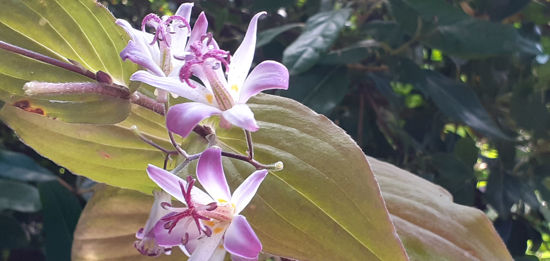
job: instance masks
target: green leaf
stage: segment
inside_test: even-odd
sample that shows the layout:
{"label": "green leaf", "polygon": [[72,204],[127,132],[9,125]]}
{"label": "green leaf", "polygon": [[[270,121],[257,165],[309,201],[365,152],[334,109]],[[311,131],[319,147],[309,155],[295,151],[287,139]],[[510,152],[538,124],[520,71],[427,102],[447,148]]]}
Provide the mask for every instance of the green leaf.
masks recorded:
{"label": "green leaf", "polygon": [[24,183],[13,181],[4,180],[0,180],[0,210],[10,209],[22,212],[35,212],[41,209],[40,199],[39,197],[38,190],[34,187],[30,185]]}
{"label": "green leaf", "polygon": [[289,90],[282,94],[285,96],[301,102],[318,113],[328,115],[343,99],[348,92],[349,86],[349,79],[347,76],[347,71],[345,67],[316,67],[306,73],[291,77]]}
{"label": "green leaf", "polygon": [[[386,212],[376,184],[362,151],[346,133],[327,119],[295,101],[270,95],[258,95],[249,102],[261,129],[252,134],[256,148],[256,160],[265,163],[271,163],[281,160],[285,165],[285,170],[271,173],[264,182],[257,196],[245,213],[263,243],[265,251],[283,256],[291,256],[298,259],[395,260],[406,260],[404,252]],[[70,124],[52,120],[6,106],[0,113],[0,117],[29,145],[44,155],[73,172],[107,184],[149,193],[156,187],[147,177],[145,170],[147,163],[162,166],[163,154],[138,139],[129,128],[134,125],[147,136],[164,147],[169,148],[163,118],[149,111],[136,107],[133,113],[125,121],[113,126]],[[246,143],[241,129],[223,130],[214,125],[221,146],[227,151],[246,152]],[[233,189],[255,170],[249,164],[238,161],[224,159],[227,179]],[[185,143],[186,148],[204,149],[207,142],[193,134]]]}
{"label": "green leaf", "polygon": [[10,216],[1,214],[0,217],[0,231],[3,231],[0,234],[0,249],[6,249],[21,248],[26,246],[29,244],[29,240],[22,227],[18,221],[14,218]]}
{"label": "green leaf", "polygon": [[419,25],[418,21],[421,20],[421,28],[420,41],[433,48],[439,49],[447,54],[470,58],[510,54],[518,52],[533,55],[542,54],[536,43],[521,36],[513,26],[480,20],[470,17],[445,1],[439,0],[390,0],[394,16],[399,24],[411,35],[415,34]]}
{"label": "green leaf", "polygon": [[269,29],[258,33],[257,37],[256,48],[258,48],[265,45],[269,43],[276,38],[276,37],[285,32],[292,29],[305,26],[301,23],[291,23],[293,24],[288,24]]}
{"label": "green leaf", "polygon": [[307,21],[303,32],[291,45],[287,47],[283,53],[283,63],[288,67],[290,74],[298,74],[303,72],[314,66],[321,57],[332,45],[337,38],[341,29],[343,28],[351,13],[351,9],[347,8],[319,13],[311,17]]}
{"label": "green leaf", "polygon": [[432,156],[432,164],[438,173],[436,180],[437,184],[441,185],[452,193],[455,202],[466,205],[473,205],[476,186],[476,182],[473,169],[473,165],[468,165],[457,158],[454,154],[448,153],[438,153]]}
{"label": "green leaf", "polygon": [[381,188],[382,194],[397,230],[411,260],[513,260],[503,242],[490,221],[484,213],[478,209],[453,203],[452,196],[444,189],[417,176],[390,164],[368,157],[369,162]]}
{"label": "green leaf", "polygon": [[31,158],[24,154],[5,150],[0,150],[0,177],[16,180],[23,181],[39,182],[55,180],[56,176],[54,175],[48,170],[39,165]]}
{"label": "green leaf", "polygon": [[[0,40],[67,62],[69,59],[94,72],[101,70],[112,76],[113,80],[123,85],[129,84],[129,75],[137,69],[136,65],[121,60],[118,54],[125,46],[129,39],[125,32],[114,23],[114,17],[101,5],[91,0],[18,1],[7,0],[0,11]],[[92,80],[81,75],[0,49],[0,100],[16,106],[31,103],[23,109],[69,122],[98,123],[118,123],[127,116],[129,111],[129,103],[127,99],[110,98],[100,95],[87,95],[57,96],[28,99],[24,97],[22,87],[28,81],[51,82],[88,82]]]}
{"label": "green leaf", "polygon": [[471,127],[487,136],[500,139],[508,140],[511,138],[502,132],[482,105],[477,96],[473,91],[463,84],[452,80],[434,71],[420,69],[416,64],[409,60],[402,59],[394,64],[394,70],[399,76],[400,81],[412,84],[426,95],[430,97],[440,110],[452,119],[459,120]]}
{"label": "green leaf", "polygon": [[40,192],[40,196],[43,206],[43,211],[46,255],[47,261],[62,260],[70,260],[72,242],[73,240],[73,233],[76,227],[82,209],[77,197],[56,181],[39,183],[38,187]]}
{"label": "green leaf", "polygon": [[374,54],[371,50],[371,48],[379,46],[378,42],[371,40],[365,40],[352,45],[341,49],[330,51],[319,60],[319,64],[326,65],[342,65],[359,62],[368,58],[374,56]]}
{"label": "green leaf", "polygon": [[389,46],[393,48],[397,48],[407,40],[407,35],[405,31],[400,26],[397,22],[391,21],[377,21],[368,22],[363,28],[363,31],[367,34],[373,37],[376,41],[381,42],[386,42]]}

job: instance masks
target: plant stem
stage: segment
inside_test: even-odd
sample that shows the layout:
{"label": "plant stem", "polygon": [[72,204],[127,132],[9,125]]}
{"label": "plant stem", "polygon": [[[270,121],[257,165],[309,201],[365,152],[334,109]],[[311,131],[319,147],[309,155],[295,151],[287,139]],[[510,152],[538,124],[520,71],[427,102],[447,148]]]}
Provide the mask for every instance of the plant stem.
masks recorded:
{"label": "plant stem", "polygon": [[56,66],[60,67],[67,70],[77,73],[97,81],[96,74],[90,71],[76,65],[58,60],[44,55],[33,51],[29,50],[7,43],[3,41],[0,41],[0,49],[2,49],[15,53],[37,60]]}
{"label": "plant stem", "polygon": [[247,142],[248,152],[248,157],[249,159],[253,159],[254,157],[254,151],[252,139],[250,131],[246,130],[244,130]]}

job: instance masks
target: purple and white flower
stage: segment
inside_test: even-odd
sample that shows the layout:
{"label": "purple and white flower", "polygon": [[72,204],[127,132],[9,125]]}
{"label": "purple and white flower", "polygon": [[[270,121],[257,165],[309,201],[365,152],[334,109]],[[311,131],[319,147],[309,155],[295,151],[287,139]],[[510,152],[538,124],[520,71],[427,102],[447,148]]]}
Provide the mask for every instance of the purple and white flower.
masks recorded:
{"label": "purple and white flower", "polygon": [[[131,80],[144,82],[160,89],[165,90],[193,101],[172,106],[167,115],[167,126],[169,130],[182,136],[186,137],[199,122],[213,115],[221,115],[220,125],[226,129],[234,125],[250,131],[255,131],[259,128],[252,112],[246,104],[249,98],[264,90],[275,89],[288,89],[289,72],[284,65],[274,61],[264,61],[258,65],[249,73],[255,50],[258,18],[266,13],[262,11],[253,17],[249,25],[243,41],[234,54],[230,56],[229,52],[220,49],[211,34],[206,32],[208,24],[205,14],[201,13],[194,25],[185,48],[185,55],[175,56],[184,62],[177,77],[172,74],[167,77],[156,75],[147,71],[139,71],[132,75]],[[190,78],[193,76],[198,77],[200,83]],[[222,67],[226,69],[225,74]]]}
{"label": "purple and white flower", "polygon": [[202,260],[223,260],[226,251],[230,253],[235,260],[257,259],[258,255],[262,248],[261,243],[244,216],[239,214],[248,204],[256,193],[259,186],[267,174],[267,170],[258,170],[253,173],[231,194],[223,171],[221,155],[221,149],[217,147],[212,147],[203,152],[197,165],[197,178],[206,191],[206,192],[192,186],[194,181],[191,177],[186,181],[167,171],[152,165],[148,166],[147,170],[149,177],[165,191],[186,205],[186,207],[173,207],[169,201],[159,204],[168,213],[159,219],[154,218],[151,222],[156,224],[147,232],[150,239],[154,239],[158,246],[166,248],[178,246],[189,256],[191,261]]}

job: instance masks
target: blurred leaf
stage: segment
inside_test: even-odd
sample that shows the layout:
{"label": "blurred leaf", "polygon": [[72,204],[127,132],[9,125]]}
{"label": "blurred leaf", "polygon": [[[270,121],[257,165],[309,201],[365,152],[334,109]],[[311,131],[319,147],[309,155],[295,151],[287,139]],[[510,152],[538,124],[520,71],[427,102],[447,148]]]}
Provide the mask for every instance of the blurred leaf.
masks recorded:
{"label": "blurred leaf", "polygon": [[44,225],[46,258],[48,261],[61,260],[70,260],[72,240],[73,240],[73,233],[76,227],[81,211],[81,206],[76,196],[56,181],[39,183],[38,187],[40,192],[40,196],[43,206],[43,213]]}
{"label": "blurred leaf", "polygon": [[288,68],[291,74],[298,74],[303,72],[314,66],[321,57],[321,55],[329,49],[337,38],[341,29],[343,28],[351,13],[351,9],[347,8],[319,13],[311,17],[307,20],[306,25],[302,33],[292,44],[287,47],[283,53],[283,62]]}
{"label": "blurred leaf", "polygon": [[550,20],[550,16],[548,16],[548,12],[549,10],[546,4],[535,1],[530,1],[530,2],[527,6],[522,12],[523,15],[525,20],[533,22],[538,25],[542,25],[547,24]]}
{"label": "blurred leaf", "polygon": [[251,9],[255,11],[263,11],[274,12],[278,10],[280,8],[292,5],[297,2],[295,1],[297,0],[279,0],[275,1],[271,0],[256,0],[252,1],[252,7]]}
{"label": "blurred leaf", "polygon": [[342,65],[359,62],[375,55],[369,50],[380,45],[376,41],[370,40],[365,40],[352,45],[341,49],[335,50],[329,52],[320,59],[318,63],[324,65]]}
{"label": "blurred leaf", "polygon": [[479,150],[476,145],[474,140],[472,138],[466,137],[457,141],[454,147],[454,155],[460,160],[467,166],[469,167],[474,165],[477,161],[479,154]]}
{"label": "blurred leaf", "polygon": [[[123,30],[115,24],[112,15],[101,5],[91,0],[74,1],[70,0],[48,1],[21,1],[7,0],[0,11],[0,39],[19,46],[66,62],[70,59],[93,72],[100,70],[109,73],[116,82],[127,86],[130,74],[136,70],[137,66],[129,62],[123,62],[118,54],[125,46],[129,38]],[[28,81],[53,82],[88,82],[92,79],[63,69],[0,49],[0,100],[23,109],[54,118],[70,122],[99,123],[114,123],[123,120],[129,113],[129,101],[125,99],[107,98],[100,95],[87,95],[57,96],[28,99],[24,97],[22,87]]]}
{"label": "blurred leaf", "polygon": [[412,84],[427,96],[429,96],[441,111],[451,118],[461,121],[478,131],[490,137],[508,140],[511,138],[502,132],[482,105],[474,92],[465,85],[450,79],[434,71],[420,69],[416,64],[409,60],[402,59],[395,64],[394,71],[398,74],[401,81]]}
{"label": "blurred leaf", "polygon": [[390,80],[391,81],[389,77],[380,73],[376,73],[371,72],[367,73],[367,77],[371,80],[372,80],[373,84],[380,93],[389,101],[392,106],[396,106],[399,107],[403,106],[403,99],[396,94],[390,84]]}
{"label": "blurred leaf", "polygon": [[347,77],[347,70],[343,67],[316,67],[306,73],[291,77],[290,84],[291,88],[282,94],[285,96],[301,102],[318,113],[328,115],[343,99],[348,92],[349,88],[349,77]]}
{"label": "blurred leaf", "polygon": [[467,205],[473,205],[474,201],[474,191],[476,182],[473,169],[473,165],[467,165],[456,157],[454,154],[448,153],[438,153],[432,156],[432,164],[439,174],[436,179],[437,183],[451,192],[456,203]]}
{"label": "blurred leaf", "polygon": [[302,27],[305,25],[301,23],[293,23],[291,24],[287,24],[266,30],[262,31],[263,32],[258,33],[257,37],[256,48],[258,48],[265,45],[269,43],[281,34],[287,31],[295,28]]}
{"label": "blurred leaf", "polygon": [[376,41],[381,42],[387,43],[390,47],[395,48],[399,47],[403,43],[407,41],[407,37],[406,33],[400,26],[397,22],[391,21],[381,21],[377,20],[368,23],[364,25],[363,31],[367,34],[373,37]]}
{"label": "blurred leaf", "polygon": [[30,185],[24,183],[13,181],[4,180],[0,179],[0,210],[10,209],[22,212],[35,212],[41,209],[40,200],[38,190],[34,187]]}
{"label": "blurred leaf", "polygon": [[[398,22],[410,35],[414,35],[420,25],[422,30],[419,40],[431,47],[442,50],[446,54],[470,58],[510,54],[518,52],[533,55],[542,54],[536,43],[521,36],[513,26],[480,20],[470,17],[460,10],[454,7],[445,1],[437,0],[390,0],[394,16]],[[420,18],[421,24],[417,23]]]}
{"label": "blurred leaf", "polygon": [[491,222],[483,212],[475,208],[459,205],[452,202],[452,196],[446,191],[440,187],[404,170],[398,168],[388,163],[369,157],[368,159],[374,173],[380,185],[383,196],[399,235],[405,246],[411,260],[513,260],[495,229]]}
{"label": "blurred leaf", "polygon": [[0,177],[16,180],[38,182],[55,180],[56,176],[54,175],[48,170],[39,165],[31,158],[24,154],[5,150],[0,150]]}
{"label": "blurred leaf", "polygon": [[[531,90],[523,90],[523,93],[515,93],[512,95],[511,108],[511,115],[519,127],[537,131],[546,132],[546,131],[550,125],[550,114],[542,98]],[[529,118],[525,116],[529,114]]]}
{"label": "blurred leaf", "polygon": [[30,243],[25,232],[19,222],[14,218],[10,216],[6,215],[0,215],[0,231],[3,231],[0,234],[0,249],[6,249],[21,248],[26,246]]}
{"label": "blurred leaf", "polygon": [[478,12],[482,12],[488,14],[492,21],[499,21],[519,12],[528,4],[532,1],[529,0],[483,0],[479,1],[479,5],[477,8]]}
{"label": "blurred leaf", "polygon": [[[325,117],[292,100],[269,95],[259,95],[248,102],[262,128],[253,134],[257,161],[271,163],[281,160],[285,165],[284,170],[270,174],[245,214],[262,240],[265,250],[270,253],[302,259],[338,259],[361,260],[378,258],[385,260],[405,260],[404,252],[386,212],[375,181],[361,150],[349,136]],[[28,144],[40,153],[49,157],[72,172],[86,176],[96,181],[149,193],[156,187],[148,178],[145,172],[147,162],[162,167],[163,154],[141,141],[128,129],[135,124],[140,131],[159,144],[169,149],[163,117],[136,106],[128,119],[114,126],[98,125],[70,124],[52,120],[6,106],[0,113],[0,117]],[[223,130],[216,123],[215,130],[219,141],[224,150],[245,153],[246,143],[241,129]],[[255,170],[249,164],[224,158],[227,179],[233,189]],[[207,142],[194,134],[185,140],[187,144],[199,143],[195,150],[186,146],[192,152],[203,149]]]}
{"label": "blurred leaf", "polygon": [[507,218],[510,213],[511,206],[521,200],[531,206],[531,208],[538,209],[539,207],[539,203],[533,188],[523,179],[507,174],[502,171],[498,171],[498,169],[491,169],[488,181],[486,195],[487,202],[504,218]]}

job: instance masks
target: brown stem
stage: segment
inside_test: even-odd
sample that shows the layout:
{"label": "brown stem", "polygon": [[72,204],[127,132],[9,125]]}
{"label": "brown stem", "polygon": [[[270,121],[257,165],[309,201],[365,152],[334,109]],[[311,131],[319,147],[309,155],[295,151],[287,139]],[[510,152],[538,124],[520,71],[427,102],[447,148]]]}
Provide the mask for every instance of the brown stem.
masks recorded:
{"label": "brown stem", "polygon": [[252,139],[250,131],[246,130],[245,131],[245,136],[247,141],[248,153],[248,157],[249,159],[253,159],[254,157],[254,151]]}
{"label": "brown stem", "polygon": [[72,71],[92,79],[97,80],[96,74],[90,71],[73,64],[67,63],[44,55],[33,51],[29,50],[7,43],[3,41],[0,41],[0,49],[2,49],[22,55],[33,59],[37,60]]}
{"label": "brown stem", "polygon": [[147,96],[141,93],[136,91],[137,92],[134,92],[130,99],[131,102],[146,108],[152,110],[152,111],[164,116],[164,107],[163,103],[159,103],[154,99]]}

